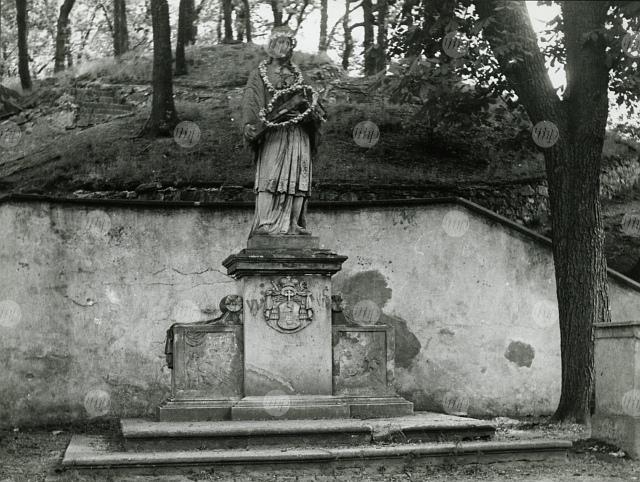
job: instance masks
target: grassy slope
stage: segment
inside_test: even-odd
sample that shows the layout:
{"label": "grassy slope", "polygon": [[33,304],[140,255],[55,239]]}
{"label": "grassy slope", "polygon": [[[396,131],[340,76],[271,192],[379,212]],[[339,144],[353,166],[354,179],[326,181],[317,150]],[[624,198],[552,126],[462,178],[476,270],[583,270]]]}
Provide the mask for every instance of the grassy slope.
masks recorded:
{"label": "grassy slope", "polygon": [[[149,140],[134,137],[148,116],[148,105],[143,105],[135,115],[83,130],[76,129],[62,133],[46,129],[48,118],[42,118],[14,152],[5,152],[0,167],[0,190],[65,193],[76,190],[133,189],[139,184],[160,180],[163,184],[234,185],[250,185],[254,173],[249,154],[243,147],[237,120],[241,92],[249,72],[263,56],[259,48],[242,46],[220,46],[192,51],[193,66],[189,75],[176,80],[177,106],[181,119],[194,121],[201,127],[203,135],[199,145],[189,150],[182,149],[170,139]],[[335,102],[327,104],[330,120],[325,126],[318,162],[314,168],[314,180],[319,183],[421,183],[427,180],[454,183],[462,178],[480,180],[490,177],[511,177],[513,169],[473,162],[467,165],[450,156],[429,152],[429,140],[405,129],[403,122],[414,110],[410,107],[395,106],[387,103],[360,103],[347,93],[336,94]],[[80,78],[86,81],[94,79],[106,82],[148,84],[150,73],[149,58],[134,57],[121,64],[109,61],[82,67]],[[370,149],[359,148],[353,141],[351,133],[356,123],[367,119],[374,120],[381,129],[380,143]],[[304,70],[314,76],[336,77],[339,72],[316,57],[305,55],[298,59]],[[524,176],[541,174],[541,163],[536,158],[517,174]],[[327,85],[326,79],[315,83]]]}

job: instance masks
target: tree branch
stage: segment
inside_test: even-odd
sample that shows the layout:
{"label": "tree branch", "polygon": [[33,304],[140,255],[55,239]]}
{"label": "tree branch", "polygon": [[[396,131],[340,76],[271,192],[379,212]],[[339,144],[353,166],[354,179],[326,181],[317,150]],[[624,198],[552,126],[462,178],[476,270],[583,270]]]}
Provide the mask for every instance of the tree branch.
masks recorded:
{"label": "tree branch", "polygon": [[296,27],[293,34],[297,34],[304,17],[304,13],[309,4],[309,0],[304,0],[302,7],[299,13],[296,18],[296,23],[297,21]]}
{"label": "tree branch", "polygon": [[98,5],[104,12],[108,27],[110,32],[113,34],[113,26],[110,19],[109,14],[109,13],[106,8],[102,2],[101,1]]}
{"label": "tree branch", "polygon": [[196,8],[195,13],[195,17],[198,18],[202,10],[205,5],[207,0],[201,0],[201,1],[198,7]]}
{"label": "tree branch", "polygon": [[[538,46],[536,36],[524,1],[494,0],[475,0],[475,5],[481,22],[486,23],[482,33],[489,43],[503,73],[511,84],[534,124],[542,120],[558,121],[563,118],[560,100],[557,96],[546,69],[544,56]],[[514,59],[514,52],[524,52],[526,59]],[[509,48],[514,42],[519,44],[517,49]]]}

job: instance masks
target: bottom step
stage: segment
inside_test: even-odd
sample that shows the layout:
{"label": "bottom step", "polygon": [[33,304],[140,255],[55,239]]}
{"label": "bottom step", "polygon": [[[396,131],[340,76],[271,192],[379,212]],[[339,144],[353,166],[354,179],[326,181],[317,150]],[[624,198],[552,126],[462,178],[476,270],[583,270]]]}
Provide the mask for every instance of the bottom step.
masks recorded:
{"label": "bottom step", "polygon": [[275,464],[280,468],[302,468],[311,469],[315,467],[326,469],[327,465],[337,464],[341,467],[359,467],[377,463],[392,464],[396,462],[405,463],[410,460],[433,465],[506,462],[515,461],[536,461],[554,459],[565,459],[572,445],[571,441],[553,440],[441,443],[424,443],[355,447],[298,448],[286,450],[278,449],[175,451],[137,452],[122,452],[113,446],[109,440],[103,437],[74,435],[62,461],[62,468],[75,471],[118,470],[140,474],[181,473],[190,468],[232,469],[237,466],[265,467],[272,472]]}

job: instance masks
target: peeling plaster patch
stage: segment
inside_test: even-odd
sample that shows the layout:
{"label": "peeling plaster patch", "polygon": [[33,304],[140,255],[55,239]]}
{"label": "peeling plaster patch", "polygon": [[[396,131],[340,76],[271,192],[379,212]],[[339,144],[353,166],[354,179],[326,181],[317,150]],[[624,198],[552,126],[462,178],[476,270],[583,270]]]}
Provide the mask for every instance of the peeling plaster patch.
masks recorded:
{"label": "peeling plaster patch", "polygon": [[510,361],[521,367],[531,367],[532,362],[535,357],[535,350],[531,345],[518,341],[512,341],[509,345],[504,356]]}

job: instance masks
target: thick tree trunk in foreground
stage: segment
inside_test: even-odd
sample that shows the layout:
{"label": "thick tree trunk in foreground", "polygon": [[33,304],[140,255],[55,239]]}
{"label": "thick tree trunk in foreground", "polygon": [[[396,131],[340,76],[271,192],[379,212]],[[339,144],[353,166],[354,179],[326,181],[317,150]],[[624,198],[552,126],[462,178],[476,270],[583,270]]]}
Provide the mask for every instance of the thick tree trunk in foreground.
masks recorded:
{"label": "thick tree trunk in foreground", "polygon": [[18,66],[22,89],[26,91],[31,90],[32,86],[29,63],[28,43],[27,0],[16,0],[16,14],[18,34],[18,53],[19,61]]}
{"label": "thick tree trunk in foreground", "polygon": [[187,70],[185,52],[185,47],[187,42],[190,29],[189,25],[191,21],[190,17],[191,13],[189,10],[189,0],[180,0],[179,8],[178,31],[177,35],[175,76],[187,75]]}
{"label": "thick tree trunk in foreground", "polygon": [[174,127],[177,125],[178,121],[173,98],[172,73],[172,52],[170,40],[170,31],[169,12],[167,0],[151,0],[154,51],[153,56],[153,94],[151,115],[144,128],[144,133],[152,137],[171,135]]}
{"label": "thick tree trunk in foreground", "polygon": [[129,50],[129,40],[127,23],[126,4],[126,0],[114,0],[114,16],[113,29],[114,51],[114,56],[119,57]]}
{"label": "thick tree trunk in foreground", "polygon": [[72,9],[75,3],[75,0],[64,0],[64,1],[60,8],[60,12],[57,23],[56,46],[54,60],[54,72],[59,72],[65,70],[65,59],[68,53],[70,37],[69,16]]}
{"label": "thick tree trunk in foreground", "polygon": [[561,397],[554,418],[582,423],[588,421],[590,395],[593,388],[593,322],[610,322],[606,260],[604,256],[604,233],[599,195],[601,158],[608,112],[608,71],[605,61],[605,40],[598,35],[586,35],[604,28],[608,2],[563,2],[564,35],[567,54],[567,94],[562,102],[557,96],[548,76],[524,2],[500,0],[484,1],[478,0],[476,4],[481,20],[491,15],[496,19],[483,30],[495,53],[502,46],[515,40],[524,44],[523,49],[532,53],[532,57],[522,56],[527,60],[513,62],[514,51],[496,55],[502,72],[510,82],[534,124],[542,120],[554,122],[559,129],[560,138],[555,145],[544,150],[549,192],[553,237],[553,250],[561,335],[562,380]]}

